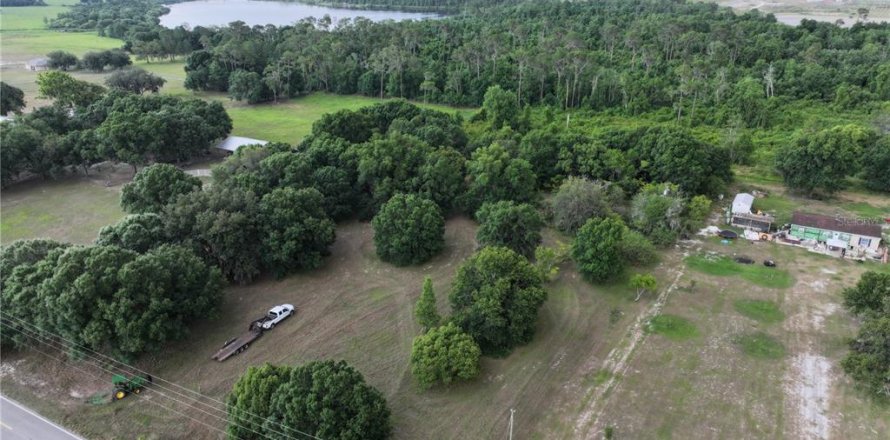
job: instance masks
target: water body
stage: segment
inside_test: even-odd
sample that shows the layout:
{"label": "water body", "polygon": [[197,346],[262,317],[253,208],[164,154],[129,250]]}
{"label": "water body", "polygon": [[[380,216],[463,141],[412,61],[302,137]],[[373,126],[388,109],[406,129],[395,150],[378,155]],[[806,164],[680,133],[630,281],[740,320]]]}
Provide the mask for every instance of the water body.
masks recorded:
{"label": "water body", "polygon": [[243,0],[200,0],[168,5],[170,13],[160,17],[160,24],[168,29],[185,24],[191,27],[202,26],[225,26],[234,21],[242,21],[250,26],[271,24],[276,26],[289,25],[308,17],[320,18],[326,15],[330,16],[333,23],[348,18],[364,17],[373,21],[393,20],[397,21],[441,18],[441,15],[433,13],[406,12],[386,10],[372,10],[344,9],[290,2]]}

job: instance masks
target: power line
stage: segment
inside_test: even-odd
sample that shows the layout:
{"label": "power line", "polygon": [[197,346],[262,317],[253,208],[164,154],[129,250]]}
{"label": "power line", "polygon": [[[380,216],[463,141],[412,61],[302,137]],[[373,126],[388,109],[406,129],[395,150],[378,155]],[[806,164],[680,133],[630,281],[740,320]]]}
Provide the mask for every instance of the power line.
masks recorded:
{"label": "power line", "polygon": [[[151,374],[133,366],[79,344],[56,333],[45,330],[33,324],[0,311],[0,317],[13,320],[23,325],[54,336],[68,343],[82,351],[94,353],[102,358],[107,359],[111,362],[123,365],[132,371],[147,375]],[[284,433],[270,428],[266,428],[274,433],[288,438],[292,438],[286,432],[291,431],[301,434],[316,440],[323,440],[315,435],[303,432],[297,429],[272,420],[267,420],[284,429]],[[203,398],[214,401],[225,406],[226,404],[219,400],[190,389],[168,380],[152,375],[153,378],[169,384]],[[184,398],[193,400],[197,403],[204,405],[208,408],[221,412],[228,415],[226,410],[217,408],[194,397],[187,396],[173,389],[156,384],[156,386],[174,393]],[[253,417],[257,420],[264,420],[264,418],[245,410],[241,410],[245,413]],[[250,424],[251,420],[244,416],[237,414],[233,416],[236,417],[243,423],[246,419]],[[246,429],[256,433],[257,432],[247,428]],[[97,360],[94,356],[90,358]]]}
{"label": "power line", "polygon": [[[235,426],[267,438],[273,438],[268,434],[264,434],[248,427],[243,426],[236,421],[229,421],[226,417],[207,412],[196,406],[192,403],[182,401],[157,390],[158,387],[162,389],[176,392],[160,385],[155,386],[157,387],[152,387],[153,392],[163,397],[173,401],[187,406],[192,409],[207,415],[225,423],[231,423]],[[3,324],[1,320],[0,323],[18,331],[29,337],[54,349],[61,350],[65,348],[61,343],[57,346],[38,338],[43,338],[51,341],[48,337],[42,336],[34,336],[34,331],[26,329],[16,329],[7,323]],[[86,356],[97,362],[94,366],[110,374],[119,374],[119,372],[110,370],[102,366],[100,361],[94,357],[87,355]],[[168,407],[167,409],[187,417],[192,418],[185,414]],[[272,430],[274,432],[287,438],[293,438],[285,434]],[[223,412],[217,408],[209,407],[212,409]],[[119,369],[123,373],[123,369],[116,367],[111,367]],[[93,376],[99,378],[95,374],[87,373]],[[85,372],[83,369],[77,368],[80,371]],[[243,417],[240,421],[243,423]]]}
{"label": "power line", "polygon": [[[190,419],[207,427],[223,434],[227,434],[226,432],[218,428],[194,418],[188,415],[149,399],[144,399],[143,401],[151,403],[172,412]],[[32,346],[31,349],[35,350],[43,355],[60,363],[66,363],[64,358],[60,358],[49,354],[44,351]],[[88,375],[100,380],[104,378],[86,370],[70,364],[68,366]],[[46,342],[40,340],[33,335],[22,333],[25,336],[54,349],[60,349],[58,347],[53,346]],[[0,325],[3,325],[20,332],[23,330],[12,327],[7,324],[0,322]],[[156,393],[162,396],[170,398],[162,393],[161,393]],[[175,399],[170,399],[175,401]]]}

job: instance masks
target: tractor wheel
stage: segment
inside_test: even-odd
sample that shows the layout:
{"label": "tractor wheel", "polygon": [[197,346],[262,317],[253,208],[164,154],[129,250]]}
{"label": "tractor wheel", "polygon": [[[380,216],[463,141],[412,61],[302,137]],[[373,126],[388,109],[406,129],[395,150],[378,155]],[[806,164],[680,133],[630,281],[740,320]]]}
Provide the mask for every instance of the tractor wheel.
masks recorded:
{"label": "tractor wheel", "polygon": [[122,390],[118,390],[114,392],[113,396],[114,400],[120,400],[126,397],[126,392]]}

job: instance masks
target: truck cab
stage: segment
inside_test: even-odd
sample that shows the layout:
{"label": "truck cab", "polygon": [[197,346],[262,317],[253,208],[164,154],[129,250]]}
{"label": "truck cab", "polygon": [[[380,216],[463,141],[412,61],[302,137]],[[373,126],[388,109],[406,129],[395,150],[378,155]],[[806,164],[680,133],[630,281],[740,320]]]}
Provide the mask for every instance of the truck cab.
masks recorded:
{"label": "truck cab", "polygon": [[281,304],[283,305],[275,306],[268,311],[262,324],[262,328],[266,330],[270,329],[280,322],[293,314],[295,309],[293,305],[289,304]]}

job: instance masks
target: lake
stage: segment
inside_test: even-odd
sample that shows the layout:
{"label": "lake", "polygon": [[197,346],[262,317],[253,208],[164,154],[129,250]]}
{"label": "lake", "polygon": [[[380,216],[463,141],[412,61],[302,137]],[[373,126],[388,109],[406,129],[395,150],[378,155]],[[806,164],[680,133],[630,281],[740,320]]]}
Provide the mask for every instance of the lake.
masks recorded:
{"label": "lake", "polygon": [[393,20],[398,21],[411,19],[415,20],[442,17],[434,13],[405,12],[386,10],[372,10],[344,9],[290,2],[243,0],[200,0],[167,5],[171,12],[160,17],[160,25],[171,28],[181,25],[196,26],[224,26],[239,20],[250,26],[271,24],[276,26],[289,25],[308,17],[322,18],[325,14],[330,16],[333,23],[348,18],[364,17],[373,21]]}

